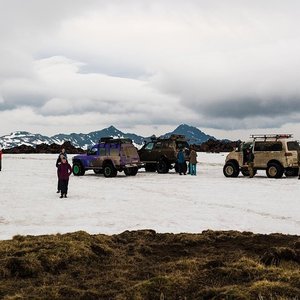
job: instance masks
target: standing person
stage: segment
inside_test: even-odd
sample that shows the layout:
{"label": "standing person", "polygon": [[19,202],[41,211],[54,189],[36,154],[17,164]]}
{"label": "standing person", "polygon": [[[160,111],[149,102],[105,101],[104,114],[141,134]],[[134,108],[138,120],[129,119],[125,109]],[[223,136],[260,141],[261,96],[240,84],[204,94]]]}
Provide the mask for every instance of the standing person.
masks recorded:
{"label": "standing person", "polygon": [[62,148],[61,151],[62,152],[58,155],[60,156],[62,154],[66,159],[68,159],[67,154],[65,148]]}
{"label": "standing person", "polygon": [[69,176],[70,176],[72,172],[72,168],[68,162],[67,163],[66,156],[65,158],[63,155],[61,164],[59,164],[58,168],[59,184],[61,192],[61,194],[60,198],[64,198],[63,197],[67,198],[68,186],[69,180]]}
{"label": "standing person", "polygon": [[59,175],[58,168],[61,163],[62,163],[62,158],[65,156],[62,154],[61,153],[57,159],[56,163],[57,171],[58,182],[57,187],[57,193],[60,193],[61,190],[60,185]]}
{"label": "standing person", "polygon": [[0,145],[0,172],[2,169],[2,155],[3,153],[2,152],[2,148]]}
{"label": "standing person", "polygon": [[178,153],[177,156],[178,167],[179,175],[182,175],[183,172],[185,176],[186,175],[185,160],[185,156],[182,148],[180,148]]}
{"label": "standing person", "polygon": [[192,175],[196,175],[196,170],[197,158],[197,154],[194,148],[195,147],[192,147],[190,153],[189,157],[190,173]]}
{"label": "standing person", "polygon": [[249,177],[252,178],[254,177],[254,155],[252,149],[253,148],[248,148],[247,151],[247,162],[249,174]]}

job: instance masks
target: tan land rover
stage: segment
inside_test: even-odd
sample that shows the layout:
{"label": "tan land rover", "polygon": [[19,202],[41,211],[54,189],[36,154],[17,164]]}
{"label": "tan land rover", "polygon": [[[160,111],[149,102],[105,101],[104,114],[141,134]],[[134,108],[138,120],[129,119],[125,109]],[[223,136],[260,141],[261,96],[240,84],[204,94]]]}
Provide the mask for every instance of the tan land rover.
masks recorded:
{"label": "tan land rover", "polygon": [[223,172],[226,177],[237,177],[240,172],[245,176],[249,176],[247,161],[248,148],[254,155],[254,173],[255,175],[257,170],[266,170],[266,173],[269,178],[281,178],[284,173],[286,177],[297,176],[299,172],[299,165],[300,149],[299,142],[292,139],[292,134],[270,134],[266,135],[251,135],[251,141],[241,143],[238,148],[227,155],[224,167]]}

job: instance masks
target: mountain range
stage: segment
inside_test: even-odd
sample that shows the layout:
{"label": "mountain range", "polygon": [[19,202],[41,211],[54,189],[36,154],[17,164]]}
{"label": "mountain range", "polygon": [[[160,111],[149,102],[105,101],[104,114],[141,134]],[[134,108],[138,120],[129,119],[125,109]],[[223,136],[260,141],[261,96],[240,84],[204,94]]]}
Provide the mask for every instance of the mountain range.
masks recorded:
{"label": "mountain range", "polygon": [[[125,133],[121,131],[113,126],[85,134],[81,133],[59,134],[49,137],[44,135],[31,133],[24,131],[17,131],[10,134],[0,137],[0,144],[2,148],[7,149],[23,145],[36,147],[35,146],[42,143],[49,144],[62,144],[66,141],[70,141],[73,146],[85,149],[97,142],[100,138],[109,136],[123,138],[130,138],[136,146],[141,146],[144,142],[149,140],[151,137],[145,137],[132,133]],[[184,124],[180,124],[174,131],[163,134],[161,137],[168,137],[172,134],[181,134],[186,136],[190,143],[199,145],[210,139],[216,140],[214,137],[206,134],[197,128]]]}

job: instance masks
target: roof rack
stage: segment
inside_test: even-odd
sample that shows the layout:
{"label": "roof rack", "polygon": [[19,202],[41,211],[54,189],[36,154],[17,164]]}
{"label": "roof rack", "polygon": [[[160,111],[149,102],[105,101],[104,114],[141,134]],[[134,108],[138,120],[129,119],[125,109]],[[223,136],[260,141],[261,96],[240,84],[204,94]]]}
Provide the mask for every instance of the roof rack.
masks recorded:
{"label": "roof rack", "polygon": [[265,139],[263,140],[272,139],[277,139],[275,140],[286,138],[291,138],[294,136],[291,134],[253,134],[255,135],[250,135],[250,138],[253,138],[254,140],[259,139]]}
{"label": "roof rack", "polygon": [[119,144],[128,143],[132,143],[132,140],[128,138],[119,138],[107,137],[104,137],[100,138],[99,144],[100,143],[121,143]]}

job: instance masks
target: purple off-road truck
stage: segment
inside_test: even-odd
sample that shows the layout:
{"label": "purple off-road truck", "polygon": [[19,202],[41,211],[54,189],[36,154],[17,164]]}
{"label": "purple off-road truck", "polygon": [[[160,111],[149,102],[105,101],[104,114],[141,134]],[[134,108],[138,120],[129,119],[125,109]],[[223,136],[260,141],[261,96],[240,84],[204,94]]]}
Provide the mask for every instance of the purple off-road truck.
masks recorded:
{"label": "purple off-road truck", "polygon": [[100,142],[89,149],[86,154],[74,156],[72,160],[73,162],[73,174],[76,176],[80,176],[84,175],[86,170],[93,170],[97,174],[104,174],[105,177],[115,177],[118,171],[123,172],[128,176],[134,176],[136,175],[141,164],[139,156],[137,150],[130,139],[115,139],[111,137],[100,138]]}

